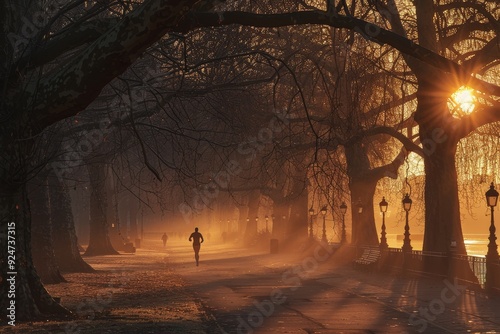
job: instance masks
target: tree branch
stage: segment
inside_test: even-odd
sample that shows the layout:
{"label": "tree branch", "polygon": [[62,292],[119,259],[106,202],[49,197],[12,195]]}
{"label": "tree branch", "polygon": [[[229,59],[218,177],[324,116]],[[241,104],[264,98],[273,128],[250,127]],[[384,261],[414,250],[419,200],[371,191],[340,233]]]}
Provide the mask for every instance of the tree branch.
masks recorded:
{"label": "tree branch", "polygon": [[149,0],[127,15],[116,25],[109,30],[83,51],[79,57],[75,57],[72,61],[48,74],[39,81],[32,83],[18,96],[18,100],[23,102],[20,110],[29,110],[29,118],[33,127],[39,130],[64,118],[74,115],[89,105],[99,94],[102,88],[115,77],[125,71],[144,51],[148,47],[183,20],[189,9],[199,0]]}
{"label": "tree branch", "polygon": [[387,44],[402,52],[446,73],[451,73],[458,81],[472,85],[475,89],[495,95],[500,97],[500,87],[470,76],[470,72],[462,66],[428,49],[423,47],[404,37],[395,33],[381,28],[373,24],[357,18],[338,15],[331,15],[327,12],[321,11],[308,11],[277,14],[257,14],[239,11],[216,12],[218,13],[198,12],[189,13],[188,19],[180,26],[176,28],[181,31],[185,31],[201,27],[230,25],[235,24],[258,27],[277,27],[310,24],[328,25],[332,27],[349,29],[359,33],[369,40],[381,44]]}
{"label": "tree branch", "polygon": [[480,50],[475,53],[474,57],[464,62],[462,65],[465,68],[471,73],[477,72],[481,68],[494,61],[500,59],[500,41],[498,35],[491,40]]}
{"label": "tree branch", "polygon": [[358,140],[361,138],[365,138],[369,136],[372,136],[380,134],[387,134],[393,137],[402,143],[406,150],[413,152],[421,156],[425,155],[423,149],[416,144],[410,139],[392,127],[384,126],[379,126],[363,131],[350,139],[348,141],[346,144],[347,145],[351,142]]}
{"label": "tree branch", "polygon": [[478,128],[484,125],[491,123],[500,121],[500,103],[496,103],[495,105],[491,106],[476,106],[477,110],[468,115],[462,117],[459,122],[460,125],[456,127],[457,134],[458,138],[463,138],[467,136]]}

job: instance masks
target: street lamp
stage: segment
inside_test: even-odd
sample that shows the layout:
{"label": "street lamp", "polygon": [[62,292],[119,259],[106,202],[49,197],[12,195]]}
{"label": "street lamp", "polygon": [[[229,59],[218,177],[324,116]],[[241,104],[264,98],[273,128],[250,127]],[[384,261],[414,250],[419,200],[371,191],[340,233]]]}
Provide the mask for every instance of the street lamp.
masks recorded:
{"label": "street lamp", "polygon": [[269,233],[268,224],[269,217],[267,215],[265,216],[266,226],[266,233]]}
{"label": "street lamp", "polygon": [[488,251],[486,256],[487,260],[493,261],[497,261],[499,258],[497,247],[496,240],[497,239],[495,234],[496,230],[494,223],[494,208],[497,204],[499,193],[496,191],[492,181],[489,190],[485,193],[486,197],[487,204],[491,210],[491,224],[489,230],[490,233],[489,238]]}
{"label": "street lamp", "polygon": [[258,221],[259,219],[257,215],[255,218],[255,229],[257,232],[258,228]]}
{"label": "street lamp", "polygon": [[342,244],[346,243],[346,238],[345,219],[345,215],[347,211],[347,206],[344,201],[342,203],[339,208],[342,215],[342,227],[341,242]]}
{"label": "street lamp", "polygon": [[320,211],[323,216],[323,229],[322,240],[323,242],[327,242],[326,231],[326,223],[325,221],[326,217],[327,209],[326,205],[322,207]]}
{"label": "street lamp", "polygon": [[310,217],[309,228],[309,237],[312,241],[313,237],[313,223],[314,209],[311,207],[308,212]]}
{"label": "street lamp", "polygon": [[485,193],[486,197],[487,204],[491,210],[491,224],[489,230],[490,233],[489,238],[488,251],[486,257],[487,272],[486,273],[486,287],[489,288],[493,286],[495,281],[493,264],[498,263],[499,257],[497,248],[496,239],[497,239],[495,234],[496,230],[494,223],[494,208],[497,204],[499,193],[496,191],[492,181],[489,190]]}
{"label": "street lamp", "polygon": [[406,219],[404,237],[404,242],[402,248],[403,252],[408,253],[412,251],[412,247],[410,243],[409,222],[409,212],[411,208],[412,202],[412,201],[407,193],[402,201],[403,207],[406,213]]}
{"label": "street lamp", "polygon": [[384,250],[388,248],[388,246],[386,236],[385,216],[385,214],[387,211],[388,207],[388,203],[385,199],[385,197],[384,196],[382,200],[379,204],[380,210],[382,214],[382,221],[381,234],[380,245],[380,249]]}

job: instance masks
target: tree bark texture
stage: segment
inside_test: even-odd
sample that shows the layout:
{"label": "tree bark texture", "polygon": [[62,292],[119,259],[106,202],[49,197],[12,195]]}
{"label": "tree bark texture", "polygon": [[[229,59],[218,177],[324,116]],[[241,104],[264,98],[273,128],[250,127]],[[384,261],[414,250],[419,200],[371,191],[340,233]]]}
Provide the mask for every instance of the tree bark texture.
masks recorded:
{"label": "tree bark texture", "polygon": [[[31,248],[31,218],[29,204],[24,186],[16,188],[10,187],[5,187],[6,181],[0,185],[0,206],[1,228],[0,259],[2,271],[2,277],[7,279],[14,278],[16,286],[15,291],[16,320],[28,320],[51,315],[70,315],[71,313],[59,304],[51,297],[43,286],[33,264]],[[10,286],[6,279],[2,279],[0,283],[1,309],[6,310],[12,299],[8,298]],[[8,262],[9,258],[15,260],[11,267]],[[7,245],[14,247],[8,249]],[[3,312],[2,317],[7,313]],[[16,274],[7,274],[12,272]]]}
{"label": "tree bark texture", "polygon": [[298,188],[296,192],[294,192],[294,196],[290,198],[291,205],[290,206],[290,221],[287,227],[287,238],[291,243],[299,242],[303,242],[307,238],[308,234],[308,195],[306,190],[301,186],[303,186],[302,182],[298,182],[301,184]]}
{"label": "tree bark texture", "polygon": [[87,168],[90,180],[90,228],[89,245],[84,254],[85,256],[108,255],[116,255],[118,253],[113,247],[109,238],[108,230],[108,226],[106,214],[107,203],[105,183],[106,174],[103,165],[99,163],[88,163]]}
{"label": "tree bark texture", "polygon": [[49,186],[50,212],[52,225],[53,243],[55,256],[60,270],[64,272],[94,272],[93,268],[83,260],[80,254],[74,223],[73,214],[71,206],[71,199],[66,185],[53,174],[49,176]]}
{"label": "tree bark texture", "polygon": [[51,284],[65,282],[65,280],[60,273],[53,247],[53,235],[50,211],[51,204],[49,198],[48,182],[46,175],[41,175],[35,179],[35,183],[30,186],[30,192],[29,196],[32,221],[32,232],[31,245],[33,252],[33,263],[41,279],[44,284]]}
{"label": "tree bark texture", "polygon": [[[248,195],[248,216],[247,214],[248,220],[246,225],[245,234],[245,239],[251,241],[257,235],[258,229],[258,222],[255,220],[258,215],[258,211],[260,203],[260,191],[256,190],[252,190]],[[258,217],[261,218],[263,217]]]}
{"label": "tree bark texture", "polygon": [[139,199],[134,196],[134,194],[129,193],[128,196],[128,208],[129,216],[128,214],[129,221],[128,236],[130,237],[131,241],[133,241],[137,238],[139,238],[138,227],[138,219],[139,203]]}
{"label": "tree bark texture", "polygon": [[[347,171],[349,179],[349,187],[351,194],[352,233],[351,243],[355,245],[378,245],[378,238],[374,216],[373,199],[378,179],[371,174],[370,163],[362,143],[357,142],[353,144],[345,147],[345,151],[347,167]],[[363,207],[361,214],[358,211],[358,203]]]}
{"label": "tree bark texture", "polygon": [[451,241],[457,241],[456,251],[461,254],[466,254],[461,224],[458,191],[458,180],[456,168],[455,156],[458,142],[460,138],[456,135],[460,121],[452,117],[446,104],[447,94],[444,87],[439,87],[441,83],[432,81],[430,72],[428,78],[421,80],[417,94],[418,98],[418,104],[415,119],[419,125],[420,139],[423,147],[425,172],[426,178],[424,196],[426,205],[425,216],[425,231],[423,247],[423,251],[430,251],[445,252],[449,251]]}

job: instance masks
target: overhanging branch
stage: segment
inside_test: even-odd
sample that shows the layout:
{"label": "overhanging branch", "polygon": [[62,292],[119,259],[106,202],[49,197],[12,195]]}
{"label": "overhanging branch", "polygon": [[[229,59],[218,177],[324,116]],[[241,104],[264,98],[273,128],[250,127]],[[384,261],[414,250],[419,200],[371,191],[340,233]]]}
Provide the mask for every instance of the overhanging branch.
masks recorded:
{"label": "overhanging branch", "polygon": [[201,27],[230,25],[235,24],[257,27],[278,27],[311,24],[326,25],[336,28],[345,28],[359,33],[369,40],[381,44],[387,44],[402,52],[446,73],[450,73],[460,82],[466,83],[476,89],[500,97],[500,87],[476,78],[472,77],[466,68],[428,49],[421,46],[402,36],[360,19],[316,10],[278,14],[258,14],[240,11],[223,11],[214,13],[204,12],[191,12],[186,20],[177,29],[181,31],[185,31]]}

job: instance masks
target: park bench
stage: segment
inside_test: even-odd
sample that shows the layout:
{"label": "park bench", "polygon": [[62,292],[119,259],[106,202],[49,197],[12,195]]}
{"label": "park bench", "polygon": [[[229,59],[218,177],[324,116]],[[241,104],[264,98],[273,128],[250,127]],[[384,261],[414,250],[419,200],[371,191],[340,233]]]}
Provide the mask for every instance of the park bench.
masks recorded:
{"label": "park bench", "polygon": [[381,255],[380,250],[378,247],[365,247],[361,256],[354,261],[354,265],[359,268],[366,269],[371,269],[369,270],[376,268],[376,267]]}

